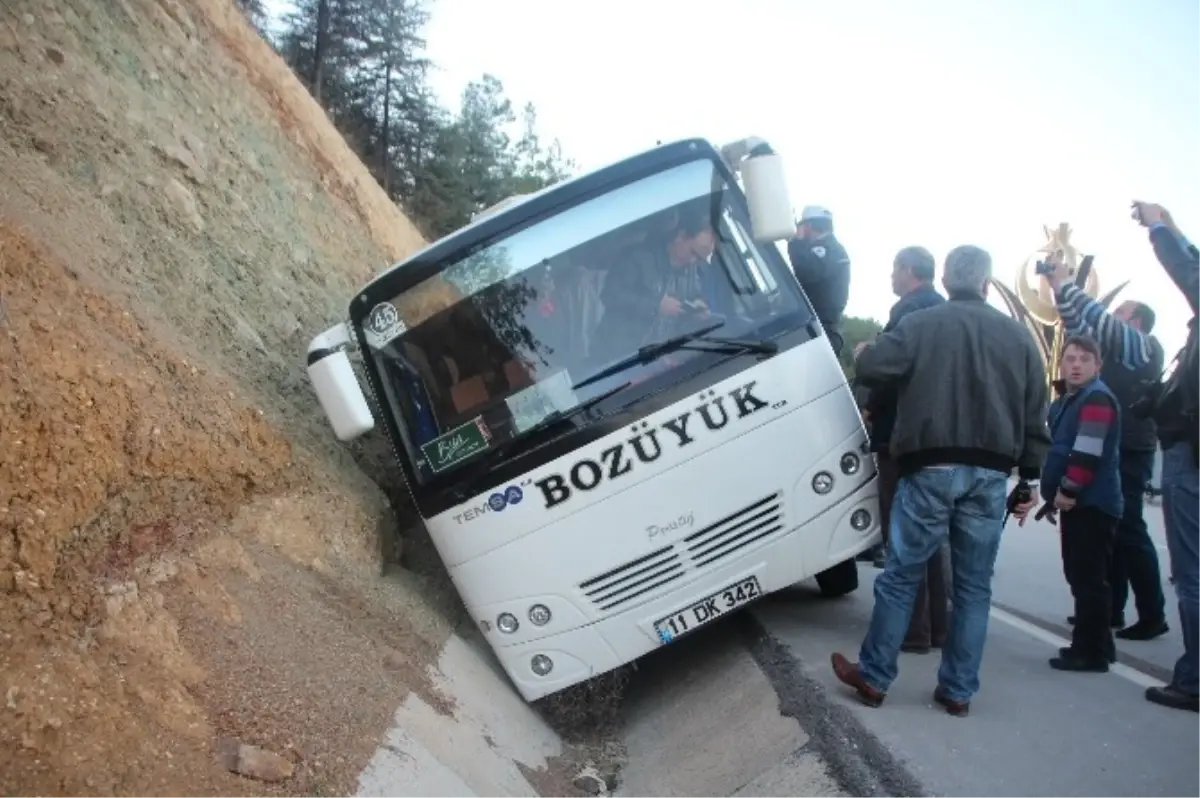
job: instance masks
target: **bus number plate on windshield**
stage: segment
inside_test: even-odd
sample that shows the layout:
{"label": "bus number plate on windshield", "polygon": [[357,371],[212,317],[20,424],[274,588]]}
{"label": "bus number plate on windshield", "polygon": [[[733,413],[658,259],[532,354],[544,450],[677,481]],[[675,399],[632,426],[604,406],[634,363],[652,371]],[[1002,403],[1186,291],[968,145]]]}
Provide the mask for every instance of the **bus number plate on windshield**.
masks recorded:
{"label": "bus number plate on windshield", "polygon": [[743,579],[683,609],[655,622],[655,632],[662,643],[669,643],[674,639],[714,620],[748,603],[761,596],[761,590],[756,577],[751,576]]}

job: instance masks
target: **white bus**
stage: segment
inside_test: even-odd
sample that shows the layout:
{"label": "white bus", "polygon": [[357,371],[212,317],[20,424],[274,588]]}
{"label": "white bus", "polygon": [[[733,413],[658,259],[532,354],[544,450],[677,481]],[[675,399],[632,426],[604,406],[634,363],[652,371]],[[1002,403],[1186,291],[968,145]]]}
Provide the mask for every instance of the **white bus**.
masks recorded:
{"label": "white bus", "polygon": [[[780,158],[761,139],[747,139],[719,150],[703,139],[670,143],[493,209],[377,277],[349,302],[349,319],[316,337],[308,350],[309,371],[317,396],[338,437],[347,441],[382,423],[418,510],[463,601],[522,696],[529,702],[621,666],[771,592],[814,576],[825,595],[847,594],[858,586],[855,556],[880,541],[875,469],[860,416],[829,343],[779,247],[795,229]],[[348,355],[358,352],[375,411],[367,403]]]}

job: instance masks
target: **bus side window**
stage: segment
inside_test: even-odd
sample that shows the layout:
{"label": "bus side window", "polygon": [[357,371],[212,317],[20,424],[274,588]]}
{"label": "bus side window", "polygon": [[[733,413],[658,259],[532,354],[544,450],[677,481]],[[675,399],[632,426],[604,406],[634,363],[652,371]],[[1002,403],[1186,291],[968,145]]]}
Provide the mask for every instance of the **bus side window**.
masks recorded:
{"label": "bus side window", "polygon": [[722,215],[724,226],[735,242],[738,252],[737,262],[741,264],[753,280],[757,290],[748,293],[774,293],[778,287],[768,269],[758,262],[758,257],[750,243],[750,238],[746,232],[727,210]]}
{"label": "bus side window", "polygon": [[738,253],[735,245],[730,243],[726,240],[722,240],[717,246],[719,258],[714,259],[714,265],[724,273],[723,278],[730,283],[733,293],[741,298],[758,292],[758,287],[746,267],[743,259]]}

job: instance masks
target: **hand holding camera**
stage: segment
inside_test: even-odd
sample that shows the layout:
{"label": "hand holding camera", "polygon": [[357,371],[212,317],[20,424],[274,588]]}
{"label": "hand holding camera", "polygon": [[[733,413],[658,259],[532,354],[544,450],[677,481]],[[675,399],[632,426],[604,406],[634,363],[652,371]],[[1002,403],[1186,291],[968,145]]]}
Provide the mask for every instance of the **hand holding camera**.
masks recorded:
{"label": "hand holding camera", "polygon": [[1161,223],[1173,228],[1174,226],[1169,213],[1161,205],[1139,201],[1133,201],[1131,217],[1141,225],[1148,228],[1156,224]]}
{"label": "hand holding camera", "polygon": [[1036,274],[1047,278],[1052,287],[1056,289],[1070,278],[1070,270],[1065,261],[1065,254],[1063,250],[1059,249],[1053,252],[1045,259],[1037,262],[1035,269]]}

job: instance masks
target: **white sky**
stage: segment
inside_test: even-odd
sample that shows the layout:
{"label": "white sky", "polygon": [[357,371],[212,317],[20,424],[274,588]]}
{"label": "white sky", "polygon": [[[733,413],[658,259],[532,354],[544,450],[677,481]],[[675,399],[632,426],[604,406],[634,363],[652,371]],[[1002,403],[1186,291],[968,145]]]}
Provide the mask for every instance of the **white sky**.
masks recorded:
{"label": "white sky", "polygon": [[[601,4],[540,0],[434,0],[427,36],[436,90],[452,108],[466,83],[488,71],[502,80],[515,106],[535,102],[543,135],[557,138],[582,169],[595,168],[664,141],[700,135],[718,144],[750,134],[766,137],[788,161],[793,203],[827,205],[854,263],[849,313],[885,318],[893,298],[887,277],[895,250],[914,243],[929,247],[939,259],[957,243],[974,243],[990,249],[1005,283],[1043,240],[1042,225],[1068,221],[1081,252],[1095,254],[1102,291],[1132,278],[1122,296],[1149,302],[1159,314],[1157,333],[1171,355],[1183,340],[1188,306],[1157,264],[1143,231],[1128,218],[1132,198],[1162,202],[1182,227],[1200,241],[1200,11],[1195,0],[1007,0],[721,0],[610,0]],[[268,0],[277,9],[288,0]]]}

